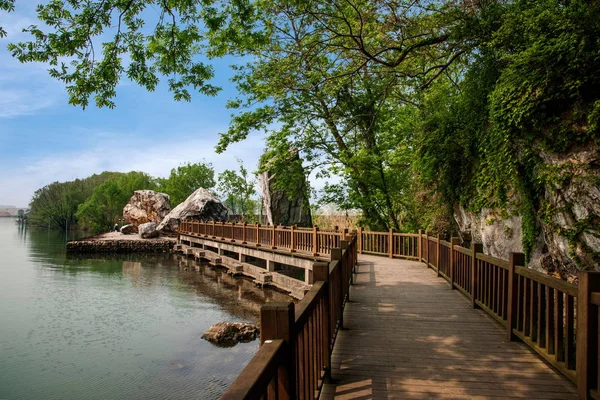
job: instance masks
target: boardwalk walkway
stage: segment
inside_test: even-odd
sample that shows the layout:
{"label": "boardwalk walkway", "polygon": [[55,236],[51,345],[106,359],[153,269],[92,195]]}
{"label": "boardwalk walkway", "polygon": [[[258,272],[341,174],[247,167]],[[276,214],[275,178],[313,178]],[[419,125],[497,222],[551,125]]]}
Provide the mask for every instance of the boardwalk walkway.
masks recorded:
{"label": "boardwalk walkway", "polygon": [[345,330],[339,332],[332,358],[332,377],[335,383],[324,386],[322,399],[408,398],[413,399],[480,398],[576,399],[574,386],[542,361],[522,343],[506,341],[505,330],[480,310],[473,310],[469,302],[456,290],[451,290],[447,282],[422,263],[360,255],[356,284],[352,287],[351,298],[345,309]]}

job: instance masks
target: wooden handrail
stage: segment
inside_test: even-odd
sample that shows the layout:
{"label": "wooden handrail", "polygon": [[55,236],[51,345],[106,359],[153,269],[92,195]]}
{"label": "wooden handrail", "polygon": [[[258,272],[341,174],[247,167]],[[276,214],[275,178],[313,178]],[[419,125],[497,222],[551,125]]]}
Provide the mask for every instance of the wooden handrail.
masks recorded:
{"label": "wooden handrail", "polygon": [[278,372],[285,356],[284,350],[287,345],[282,339],[265,341],[248,364],[221,398],[223,400],[250,400],[259,399],[268,394],[268,386],[278,374]]}
{"label": "wooden handrail", "polygon": [[504,260],[484,254],[485,253],[477,253],[477,259],[497,266],[502,268],[506,270],[510,267],[508,261]]}
{"label": "wooden handrail", "polygon": [[[301,376],[302,382],[293,381],[295,396],[299,398],[320,391],[321,374],[327,374],[328,362],[338,329],[343,327],[343,308],[350,295],[349,288],[358,253],[417,259],[433,269],[472,302],[473,307],[481,308],[506,328],[507,336],[510,340],[521,340],[550,364],[578,386],[579,398],[586,399],[597,396],[600,388],[600,346],[598,342],[600,302],[600,273],[580,273],[580,284],[576,285],[525,267],[524,255],[512,252],[508,261],[484,254],[482,244],[473,244],[471,249],[458,245],[458,239],[454,238],[449,242],[425,233],[413,234],[365,231],[360,228],[348,243],[344,242],[345,232],[303,228],[271,227],[262,228],[270,234],[268,240],[261,239],[261,228],[256,224],[256,234],[253,238],[257,246],[274,246],[305,253],[329,255],[332,261],[327,264],[326,280],[315,282],[303,300],[298,303],[293,319],[291,346],[288,350],[276,350],[286,353],[285,360],[294,359],[294,366],[284,370],[299,371],[286,379],[294,379]],[[254,368],[238,378],[226,395],[239,391],[242,376],[265,376],[260,382],[244,377],[245,393],[251,390],[248,386],[264,386],[256,391],[267,399],[272,398],[267,387],[281,386],[281,364],[268,381],[267,377],[275,370],[264,359],[274,360],[278,357],[261,348],[255,357],[262,357],[261,371],[256,370],[258,364],[252,363],[245,369]],[[183,221],[179,233],[204,236],[227,235],[223,230],[215,232],[215,224]],[[306,339],[311,343],[323,343],[323,347],[302,344]],[[327,317],[315,316],[327,309]],[[236,231],[233,223],[231,231]]]}
{"label": "wooden handrail", "polygon": [[295,311],[295,323],[296,327],[303,326],[306,322],[310,316],[314,309],[318,304],[324,292],[327,288],[324,282],[315,282],[313,286],[298,305]]}
{"label": "wooden handrail", "polygon": [[331,248],[333,262],[327,263],[314,263],[313,268],[313,277],[317,279],[302,300],[296,306],[292,303],[269,303],[261,307],[261,347],[258,352],[222,397],[227,400],[240,399],[270,399],[313,398],[322,388],[324,380],[330,373],[330,359],[335,341],[337,330],[343,326],[343,308],[349,297],[349,289],[357,259],[357,238],[355,234],[349,241],[340,240],[340,248]]}
{"label": "wooden handrail", "polygon": [[245,224],[204,222],[188,220],[184,220],[180,224],[178,235],[188,235],[208,238],[231,242],[239,242],[245,245],[275,249],[292,253],[302,253],[312,256],[326,257],[330,255],[331,249],[339,246],[339,242],[344,238],[344,231],[334,230],[323,230],[316,228],[302,228],[279,226],[262,226],[258,224],[251,226]]}
{"label": "wooden handrail", "polygon": [[519,275],[526,277],[534,281],[558,290],[570,296],[577,297],[578,293],[578,289],[577,285],[572,284],[562,280],[533,270],[529,268],[523,267],[516,267],[515,272]]}

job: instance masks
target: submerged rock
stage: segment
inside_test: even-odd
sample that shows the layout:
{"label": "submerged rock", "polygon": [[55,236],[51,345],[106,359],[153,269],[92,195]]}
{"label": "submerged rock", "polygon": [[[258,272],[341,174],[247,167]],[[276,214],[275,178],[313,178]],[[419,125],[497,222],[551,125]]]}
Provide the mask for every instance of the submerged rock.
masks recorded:
{"label": "submerged rock", "polygon": [[125,225],[120,228],[120,232],[123,234],[129,235],[130,234],[138,233],[138,228],[136,225],[128,224],[129,225]]}
{"label": "submerged rock", "polygon": [[150,222],[139,225],[138,230],[140,237],[145,239],[157,237],[159,236],[159,231],[158,233],[157,228],[158,224],[155,222]]}
{"label": "submerged rock", "polygon": [[246,343],[257,339],[259,332],[259,328],[254,324],[244,323],[220,322],[210,327],[201,337],[215,345],[222,347],[231,347],[241,342]]}
{"label": "submerged rock", "polygon": [[159,223],[171,210],[169,201],[169,197],[167,194],[156,192],[152,190],[136,190],[123,210],[123,216],[127,224],[138,226],[145,223],[151,222],[155,222]]}
{"label": "submerged rock", "polygon": [[220,200],[207,190],[203,188],[199,188],[194,192],[183,202],[176,207],[162,220],[157,229],[161,233],[170,234],[177,233],[181,220],[188,218],[192,218],[207,221],[214,221],[218,222],[227,220],[228,209]]}

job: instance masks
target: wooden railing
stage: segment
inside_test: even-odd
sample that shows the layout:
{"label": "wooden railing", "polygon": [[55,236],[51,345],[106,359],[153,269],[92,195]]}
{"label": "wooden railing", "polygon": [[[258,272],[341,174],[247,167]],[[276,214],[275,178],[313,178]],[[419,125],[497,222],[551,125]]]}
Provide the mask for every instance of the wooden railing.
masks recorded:
{"label": "wooden railing", "polygon": [[293,304],[266,305],[261,312],[261,349],[223,397],[227,399],[278,398],[315,398],[329,372],[329,361],[337,331],[343,324],[343,307],[348,298],[357,252],[422,261],[469,299],[474,308],[480,308],[505,327],[508,340],[521,340],[577,386],[580,399],[600,399],[600,272],[580,272],[578,286],[525,267],[524,254],[512,253],[507,261],[484,254],[482,245],[474,243],[470,248],[460,247],[458,237],[446,241],[419,231],[415,234],[364,231],[360,229],[348,242],[348,231],[322,231],[316,228],[274,227],[183,221],[180,231],[185,233],[319,255],[331,255],[332,263],[316,263],[313,273],[314,285],[295,310]]}
{"label": "wooden railing", "polygon": [[420,247],[419,242],[420,235],[414,234],[397,233],[392,229],[387,232],[381,232],[365,231],[360,228],[358,230],[358,252],[367,254],[382,255],[390,257],[398,257],[419,259],[420,256],[419,251]]}
{"label": "wooden railing", "polygon": [[340,248],[340,241],[349,233],[347,229],[343,230],[336,229],[328,231],[321,230],[317,227],[305,228],[264,225],[257,224],[253,225],[218,222],[203,222],[191,220],[185,220],[180,223],[179,233],[189,235],[229,241],[258,247],[262,246],[273,249],[279,249],[318,256],[329,256],[332,248]]}
{"label": "wooden railing", "polygon": [[600,399],[600,348],[599,344],[600,294],[600,272],[581,272],[576,285],[525,267],[524,255],[520,253],[511,253],[508,261],[483,254],[482,244],[472,244],[470,249],[458,245],[458,238],[452,238],[449,242],[419,232],[418,237],[420,260],[449,282],[452,288],[458,290],[470,299],[473,307],[482,309],[506,328],[508,339],[522,341],[565,376],[577,385],[579,399]]}
{"label": "wooden railing", "polygon": [[331,248],[331,262],[316,262],[313,267],[313,286],[296,307],[293,303],[268,303],[261,307],[260,321],[261,325],[261,345],[257,353],[222,397],[227,400],[254,399],[316,399],[331,370],[331,355],[338,330],[343,327],[343,309],[349,297],[352,276],[357,260],[357,236],[347,236],[338,242],[340,247]]}

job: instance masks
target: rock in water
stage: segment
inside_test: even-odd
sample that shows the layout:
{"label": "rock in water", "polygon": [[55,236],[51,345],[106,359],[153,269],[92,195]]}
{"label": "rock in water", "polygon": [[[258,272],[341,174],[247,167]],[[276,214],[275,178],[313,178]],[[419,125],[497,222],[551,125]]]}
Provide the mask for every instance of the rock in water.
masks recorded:
{"label": "rock in water", "polygon": [[[282,225],[287,226],[296,225],[302,227],[312,227],[312,222],[307,185],[301,160],[296,152],[291,161],[286,167],[289,171],[286,175],[298,177],[302,177],[291,196],[283,190],[275,189],[275,183],[279,178],[277,174],[267,171],[259,175],[259,180],[268,224],[273,225]],[[285,178],[284,174],[281,178]]]}
{"label": "rock in water", "polygon": [[158,237],[159,233],[157,229],[158,225],[156,222],[147,222],[149,223],[142,224],[138,226],[138,230],[140,237],[145,239]]}
{"label": "rock in water", "polygon": [[130,225],[125,225],[120,228],[120,232],[123,234],[129,235],[130,234],[138,233],[138,228],[136,225],[128,224]]}
{"label": "rock in water", "polygon": [[216,197],[207,190],[203,188],[199,188],[193,193],[183,202],[176,207],[168,214],[164,218],[157,229],[160,233],[170,234],[177,232],[181,221],[187,218],[192,218],[207,221],[214,221],[218,222],[227,220],[228,212],[228,208]]}
{"label": "rock in water", "polygon": [[231,347],[241,342],[246,343],[255,340],[259,333],[259,329],[256,325],[247,323],[241,323],[221,322],[212,326],[203,334],[202,338],[220,347]]}
{"label": "rock in water", "polygon": [[170,212],[169,196],[166,194],[157,192],[150,190],[137,190],[123,209],[123,216],[127,224],[130,224],[136,226],[149,222],[155,222],[160,223],[165,216]]}

